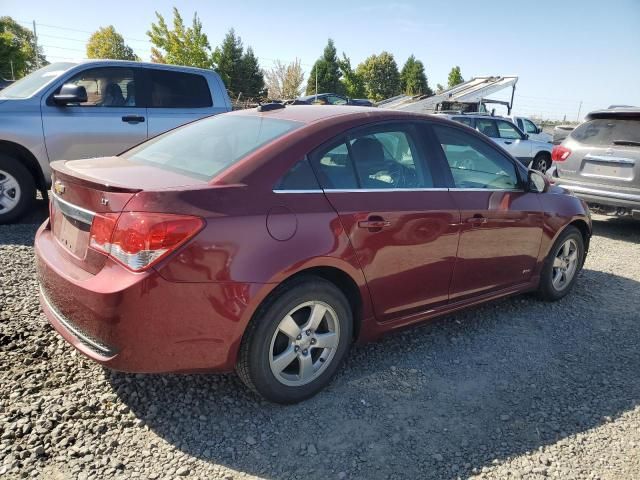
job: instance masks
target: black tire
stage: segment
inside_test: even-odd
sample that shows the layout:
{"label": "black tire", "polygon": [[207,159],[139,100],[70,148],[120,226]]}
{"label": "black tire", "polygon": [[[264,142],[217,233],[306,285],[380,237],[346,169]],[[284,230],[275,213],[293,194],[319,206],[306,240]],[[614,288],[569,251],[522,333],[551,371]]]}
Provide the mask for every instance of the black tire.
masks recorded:
{"label": "black tire", "polygon": [[[257,311],[247,328],[241,344],[236,369],[239,376],[248,387],[269,401],[282,404],[293,404],[311,397],[328,385],[342,363],[350,347],[353,331],[353,318],[349,303],[343,293],[332,283],[319,277],[309,275],[295,279],[280,286],[276,290]],[[285,385],[274,374],[270,365],[272,343],[280,323],[292,310],[305,303],[314,301],[321,302],[330,306],[336,314],[339,331],[337,346],[328,364],[322,366],[322,373],[307,384],[296,386]]]}
{"label": "black tire", "polygon": [[[547,256],[542,271],[539,286],[537,293],[538,297],[546,301],[556,301],[564,297],[571,291],[581,269],[583,265],[585,252],[584,244],[584,240],[580,231],[575,227],[570,225],[565,228],[554,243]],[[573,240],[577,248],[576,268],[571,278],[561,290],[555,286],[553,281],[554,273],[554,261],[562,248],[568,240]]]}
{"label": "black tire", "polygon": [[551,164],[551,158],[550,154],[543,152],[539,152],[534,158],[531,164],[531,169],[539,171],[542,173],[546,173],[546,171],[550,168]]}
{"label": "black tire", "polygon": [[[20,218],[31,209],[34,203],[36,195],[36,187],[34,179],[28,170],[19,160],[5,154],[0,154],[0,182],[7,179],[8,175],[12,177],[17,181],[19,188],[19,193],[16,189],[6,190],[0,193],[0,224],[5,224],[10,223]],[[5,213],[2,204],[2,195],[12,195],[13,198],[19,197],[17,203],[13,206]]]}

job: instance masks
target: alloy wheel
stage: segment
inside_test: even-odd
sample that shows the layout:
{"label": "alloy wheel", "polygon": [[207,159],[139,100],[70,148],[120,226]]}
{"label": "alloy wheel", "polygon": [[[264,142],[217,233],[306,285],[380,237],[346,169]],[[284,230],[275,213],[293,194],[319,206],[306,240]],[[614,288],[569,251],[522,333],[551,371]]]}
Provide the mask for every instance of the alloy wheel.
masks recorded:
{"label": "alloy wheel", "polygon": [[544,174],[545,174],[548,168],[547,167],[547,160],[544,156],[540,156],[535,162],[532,168]]}
{"label": "alloy wheel", "polygon": [[559,291],[563,290],[569,285],[577,270],[578,264],[578,246],[576,241],[570,238],[564,242],[554,257],[552,273],[552,282],[555,289]]}
{"label": "alloy wheel", "polygon": [[340,334],[340,328],[336,311],[329,305],[320,301],[309,301],[301,304],[292,309],[280,322],[272,338],[269,353],[269,364],[272,372],[277,380],[284,385],[297,387],[310,383],[321,375],[329,365],[334,357],[339,344]]}
{"label": "alloy wheel", "polygon": [[14,176],[4,170],[0,170],[0,214],[6,214],[15,208],[19,204],[21,193],[20,185]]}

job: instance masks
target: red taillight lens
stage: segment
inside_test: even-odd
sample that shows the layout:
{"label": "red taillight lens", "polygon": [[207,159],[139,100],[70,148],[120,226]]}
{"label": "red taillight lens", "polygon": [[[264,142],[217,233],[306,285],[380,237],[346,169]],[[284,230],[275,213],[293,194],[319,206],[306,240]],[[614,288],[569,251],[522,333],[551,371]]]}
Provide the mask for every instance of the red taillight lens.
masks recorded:
{"label": "red taillight lens", "polygon": [[198,217],[156,213],[134,212],[124,212],[118,219],[118,214],[96,215],[92,224],[91,233],[91,246],[107,253],[113,258],[135,272],[147,269],[190,239],[203,227],[204,221]]}
{"label": "red taillight lens", "polygon": [[555,145],[552,150],[552,161],[557,162],[562,162],[566,160],[569,156],[571,154],[571,150],[561,145]]}
{"label": "red taillight lens", "polygon": [[102,251],[108,254],[110,250],[110,242],[119,214],[96,214],[93,219],[90,231],[90,241],[89,243],[91,247],[97,250]]}

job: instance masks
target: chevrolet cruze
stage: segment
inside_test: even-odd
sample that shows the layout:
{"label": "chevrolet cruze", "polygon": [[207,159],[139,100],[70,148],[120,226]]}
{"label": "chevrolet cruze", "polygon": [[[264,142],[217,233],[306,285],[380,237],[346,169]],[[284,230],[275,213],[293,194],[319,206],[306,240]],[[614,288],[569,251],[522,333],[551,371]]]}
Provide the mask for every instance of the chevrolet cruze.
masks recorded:
{"label": "chevrolet cruze", "polygon": [[255,109],[209,117],[159,136],[114,157],[54,162],[49,219],[39,228],[35,241],[42,306],[54,329],[83,354],[110,368],[131,372],[236,372],[249,387],[273,402],[294,403],[317,393],[332,379],[353,342],[371,341],[388,332],[507,295],[535,290],[545,300],[558,300],[570,291],[585,260],[592,224],[583,201],[548,183],[542,174],[527,169],[487,137],[463,125],[438,117],[369,108],[265,105]]}

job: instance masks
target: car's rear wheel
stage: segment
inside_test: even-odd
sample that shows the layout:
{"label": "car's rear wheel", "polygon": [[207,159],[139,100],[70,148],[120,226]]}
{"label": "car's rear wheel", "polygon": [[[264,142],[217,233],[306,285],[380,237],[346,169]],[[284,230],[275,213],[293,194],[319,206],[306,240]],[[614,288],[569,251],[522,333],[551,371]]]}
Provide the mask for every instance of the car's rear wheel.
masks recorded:
{"label": "car's rear wheel", "polygon": [[551,165],[551,159],[550,154],[540,152],[536,155],[533,160],[531,167],[534,170],[540,171],[542,173],[546,173]]}
{"label": "car's rear wheel", "polygon": [[549,252],[542,271],[538,292],[539,296],[545,300],[552,301],[558,300],[568,294],[572,288],[576,280],[578,273],[582,267],[584,259],[584,241],[580,231],[576,228],[572,226],[568,226],[560,235]]}
{"label": "car's rear wheel", "polygon": [[287,404],[301,401],[315,394],[328,384],[344,359],[351,341],[353,325],[352,314],[349,303],[340,290],[333,284],[321,278],[308,276],[282,285],[258,311],[250,323],[241,344],[237,368],[237,372],[246,385],[270,401]]}
{"label": "car's rear wheel", "polygon": [[24,215],[34,202],[36,193],[36,188],[34,180],[27,168],[21,164],[18,160],[4,154],[0,154],[0,224],[5,224],[14,221]]}

